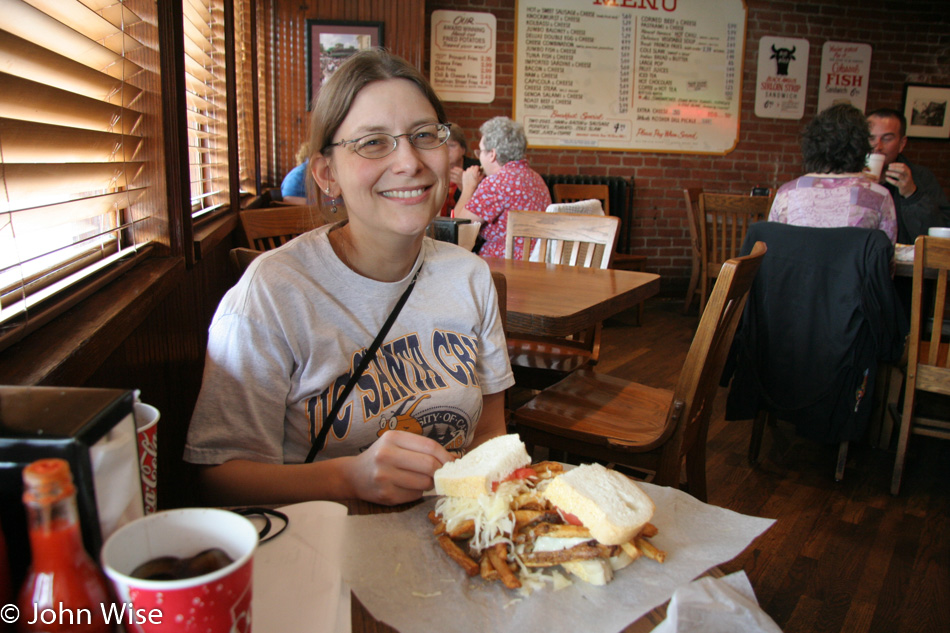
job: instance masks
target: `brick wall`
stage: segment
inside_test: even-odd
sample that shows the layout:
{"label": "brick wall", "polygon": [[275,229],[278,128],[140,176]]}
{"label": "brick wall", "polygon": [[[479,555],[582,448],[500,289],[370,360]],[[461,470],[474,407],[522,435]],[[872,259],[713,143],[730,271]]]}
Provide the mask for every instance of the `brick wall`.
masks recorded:
{"label": "brick wall", "polygon": [[[689,244],[682,188],[703,186],[708,190],[747,194],[753,186],[775,187],[802,174],[798,135],[801,128],[815,114],[822,43],[828,40],[870,43],[872,54],[868,109],[883,107],[901,108],[904,82],[950,85],[950,8],[945,0],[920,0],[910,3],[884,2],[880,0],[834,0],[776,1],[746,0],[748,6],[739,143],[734,151],[722,157],[636,152],[560,150],[529,150],[528,159],[539,173],[585,173],[635,178],[633,251],[649,256],[648,268],[664,277],[664,293],[683,289],[690,270]],[[800,121],[761,119],[754,115],[756,59],[760,37],[767,35],[806,38],[811,45],[805,117]],[[511,0],[426,0],[426,61],[429,57],[429,21],[432,11],[439,9],[491,12],[496,16],[498,27],[496,98],[491,104],[446,103],[448,116],[468,130],[470,147],[477,143],[477,127],[489,117],[512,114],[513,89],[515,1]],[[909,159],[930,167],[946,190],[950,192],[950,143],[911,139],[905,152]]]}

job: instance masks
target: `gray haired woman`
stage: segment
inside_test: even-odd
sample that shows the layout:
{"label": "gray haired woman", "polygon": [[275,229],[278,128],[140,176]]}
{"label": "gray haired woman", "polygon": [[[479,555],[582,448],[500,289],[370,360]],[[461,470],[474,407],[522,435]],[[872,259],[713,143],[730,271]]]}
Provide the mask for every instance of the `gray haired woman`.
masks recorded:
{"label": "gray haired woman", "polygon": [[[478,251],[481,256],[504,257],[508,213],[510,209],[544,211],[551,202],[550,192],[542,177],[529,167],[525,154],[527,143],[522,125],[506,117],[496,117],[484,123],[480,129],[481,139],[475,153],[482,167],[470,167],[464,172],[461,196],[456,206],[454,214],[457,218],[469,219],[483,223],[479,236],[484,241]],[[523,244],[520,239],[515,242],[513,257],[520,258]]]}

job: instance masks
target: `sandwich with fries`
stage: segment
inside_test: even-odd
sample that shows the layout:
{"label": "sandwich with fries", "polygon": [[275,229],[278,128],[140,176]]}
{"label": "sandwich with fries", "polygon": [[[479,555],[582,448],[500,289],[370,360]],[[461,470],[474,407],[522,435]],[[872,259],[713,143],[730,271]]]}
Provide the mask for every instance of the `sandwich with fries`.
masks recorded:
{"label": "sandwich with fries", "polygon": [[650,522],[654,512],[654,503],[630,478],[596,464],[585,465],[566,471],[559,462],[532,463],[518,435],[505,435],[490,440],[458,460],[446,464],[434,474],[436,494],[442,495],[429,517],[441,548],[471,576],[480,575],[486,580],[500,580],[507,588],[532,590],[552,581],[556,589],[571,583],[560,569],[596,586],[608,583],[616,572],[643,555],[662,563],[666,555],[647,540],[658,532]]}

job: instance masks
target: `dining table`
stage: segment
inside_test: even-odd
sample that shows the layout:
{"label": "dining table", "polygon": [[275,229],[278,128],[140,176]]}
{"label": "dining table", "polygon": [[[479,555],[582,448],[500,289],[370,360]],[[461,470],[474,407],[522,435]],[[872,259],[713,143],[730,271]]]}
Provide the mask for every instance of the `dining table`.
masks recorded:
{"label": "dining table", "polygon": [[549,337],[565,337],[593,326],[604,320],[638,304],[659,293],[660,275],[651,273],[622,270],[578,267],[511,259],[485,257],[492,273],[504,274],[507,284],[507,328],[510,332]]}

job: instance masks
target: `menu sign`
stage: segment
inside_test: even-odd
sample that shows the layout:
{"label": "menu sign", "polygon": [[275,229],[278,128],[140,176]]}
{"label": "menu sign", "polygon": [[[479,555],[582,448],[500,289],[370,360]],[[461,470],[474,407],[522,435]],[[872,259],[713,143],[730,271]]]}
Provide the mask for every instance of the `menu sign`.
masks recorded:
{"label": "menu sign", "polygon": [[514,118],[524,125],[529,144],[535,147],[558,147],[722,154],[731,151],[737,143],[746,12],[743,0],[723,0],[713,3],[696,0],[518,0]]}
{"label": "menu sign", "polygon": [[763,118],[798,119],[803,118],[806,95],[809,54],[809,42],[804,39],[765,36],[760,39],[756,84],[755,115]]}
{"label": "menu sign", "polygon": [[871,46],[866,44],[826,41],[822,48],[822,55],[818,101],[818,112],[838,103],[849,103],[863,112],[866,108],[871,55]]}
{"label": "menu sign", "polygon": [[432,13],[430,82],[441,99],[448,101],[488,103],[495,99],[495,80],[496,18],[493,14],[438,10]]}

